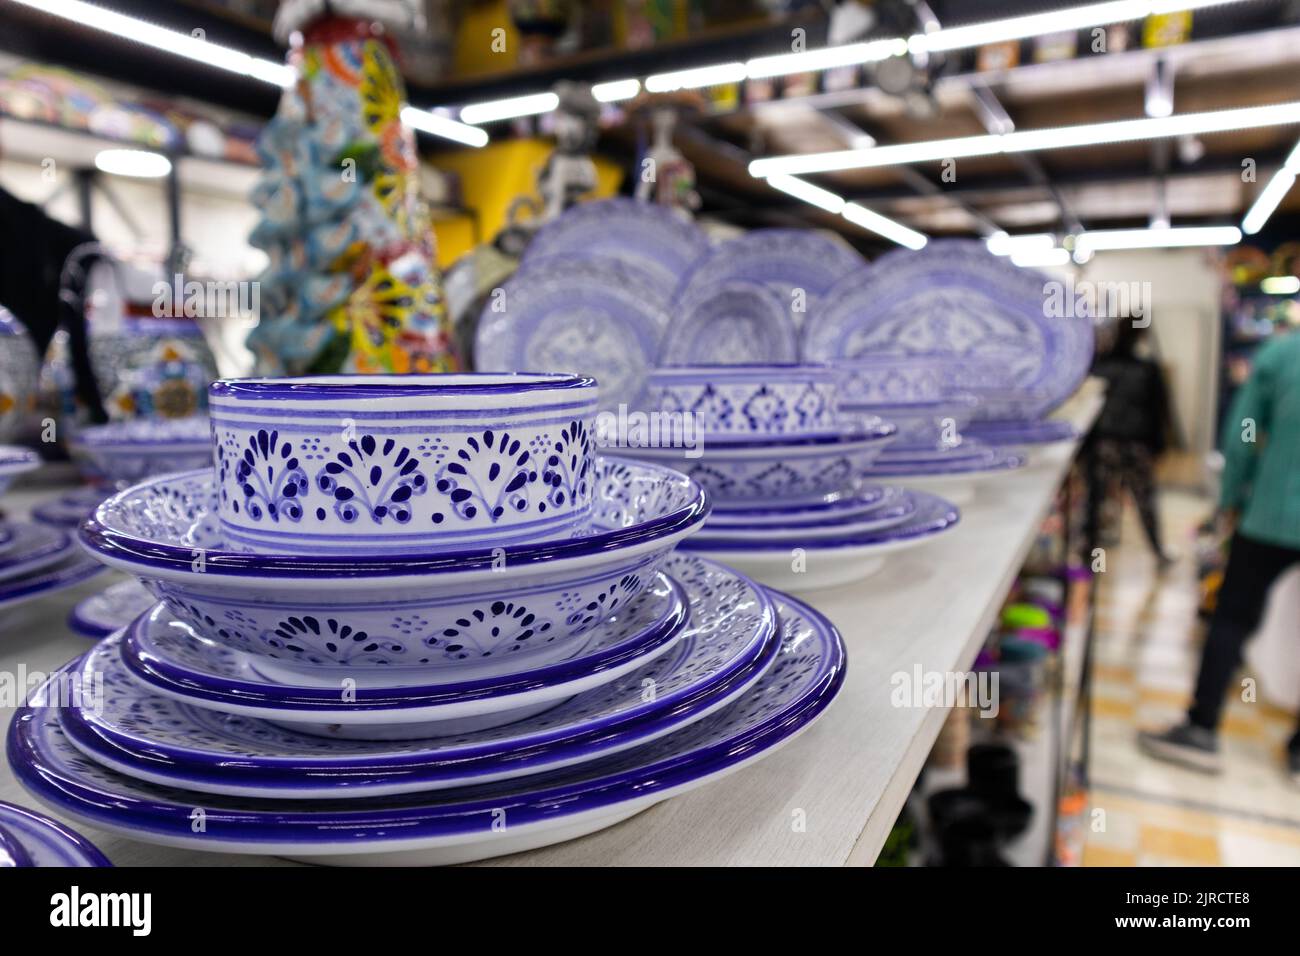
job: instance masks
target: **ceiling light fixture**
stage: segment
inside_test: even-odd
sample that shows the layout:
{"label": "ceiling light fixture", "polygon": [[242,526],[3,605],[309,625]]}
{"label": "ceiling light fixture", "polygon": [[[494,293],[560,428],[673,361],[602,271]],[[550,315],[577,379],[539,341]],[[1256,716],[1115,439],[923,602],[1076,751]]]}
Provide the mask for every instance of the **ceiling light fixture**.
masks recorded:
{"label": "ceiling light fixture", "polygon": [[1300,123],[1300,100],[1272,105],[1182,114],[1161,118],[1147,118],[974,136],[807,154],[794,154],[753,160],[748,167],[752,175],[762,177],[777,173],[798,174],[895,165],[964,157],[1076,147]]}
{"label": "ceiling light fixture", "polygon": [[925,235],[853,202],[847,202],[840,213],[845,219],[908,248],[919,250],[927,244],[928,240]]}
{"label": "ceiling light fixture", "polygon": [[1214,226],[1210,227],[1188,227],[1133,229],[1127,230],[1088,230],[1075,238],[1075,250],[1087,253],[1097,251],[1154,248],[1167,248],[1232,245],[1241,241],[1242,233],[1236,226]]}
{"label": "ceiling light fixture", "polygon": [[1037,252],[1045,252],[1056,247],[1056,238],[1051,234],[1023,234],[1013,236],[1001,231],[989,236],[986,240],[987,249],[995,255],[1004,256]]}
{"label": "ceiling light fixture", "polygon": [[841,197],[827,190],[792,176],[776,175],[766,179],[768,185],[833,214],[841,214],[847,202]]}
{"label": "ceiling light fixture", "polygon": [[733,62],[711,66],[708,66],[652,75],[645,79],[644,84],[646,90],[653,93],[670,92],[683,89],[694,89],[741,81],[746,78],[746,65],[740,62]]}
{"label": "ceiling light fixture", "polygon": [[1258,233],[1292,187],[1300,173],[1300,142],[1298,142],[1286,161],[1258,195],[1242,221],[1242,229],[1248,236]]}
{"label": "ceiling light fixture", "polygon": [[167,176],[172,171],[172,164],[168,157],[160,153],[143,150],[118,148],[100,150],[95,157],[95,167],[101,171],[109,174],[139,178],[159,178]]}
{"label": "ceiling light fixture", "polygon": [[808,72],[822,71],[840,67],[875,62],[908,53],[907,41],[901,38],[890,38],[823,48],[812,50],[750,59],[745,65],[748,78],[763,78]]}
{"label": "ceiling light fixture", "polygon": [[1291,275],[1271,276],[1262,280],[1260,284],[1261,291],[1267,294],[1278,295],[1288,295],[1300,292],[1300,277]]}
{"label": "ceiling light fixture", "polygon": [[513,97],[467,105],[459,110],[459,119],[464,123],[475,125],[494,122],[550,112],[559,106],[559,97],[554,91]]}
{"label": "ceiling light fixture", "polygon": [[489,137],[485,130],[459,122],[444,115],[406,105],[401,112],[401,121],[414,129],[477,148],[488,144]]}
{"label": "ceiling light fixture", "polygon": [[641,91],[641,83],[637,78],[626,79],[594,84],[592,88],[592,94],[601,103],[617,102],[633,98]]}
{"label": "ceiling light fixture", "polygon": [[1034,249],[1012,252],[1009,259],[1014,265],[1024,268],[1038,268],[1050,266],[1059,266],[1068,264],[1071,260],[1071,252],[1061,247],[1054,246],[1044,249]]}

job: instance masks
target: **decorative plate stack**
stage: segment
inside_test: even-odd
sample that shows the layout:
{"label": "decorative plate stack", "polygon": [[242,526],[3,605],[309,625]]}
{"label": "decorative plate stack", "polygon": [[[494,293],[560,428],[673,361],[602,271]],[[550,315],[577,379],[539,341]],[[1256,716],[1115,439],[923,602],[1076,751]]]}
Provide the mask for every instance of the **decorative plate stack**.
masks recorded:
{"label": "decorative plate stack", "polygon": [[[101,565],[80,552],[68,531],[40,523],[10,519],[0,509],[0,608],[5,608],[55,591],[74,586],[103,570]],[[19,475],[39,468],[41,461],[36,453],[17,446],[0,445],[0,503],[9,486]]]}
{"label": "decorative plate stack", "polygon": [[650,375],[649,400],[660,426],[646,441],[632,431],[617,437],[624,453],[679,469],[708,489],[714,509],[704,530],[682,545],[745,571],[772,586],[803,590],[832,586],[865,577],[880,568],[887,553],[927,542],[955,525],[960,514],[950,502],[936,496],[891,485],[863,482],[895,437],[896,427],[871,416],[844,417],[840,408],[842,372],[830,366],[773,364],[665,366]]}
{"label": "decorative plate stack", "polygon": [[[944,401],[964,406],[947,408],[965,443],[974,438],[1004,451],[1021,452],[1029,446],[1075,438],[1069,424],[1044,417],[1074,392],[1087,374],[1094,350],[1093,324],[1089,310],[1049,275],[1019,267],[989,252],[983,243],[964,239],[929,242],[922,250],[895,250],[839,281],[826,297],[828,304],[816,323],[804,327],[803,360],[830,362],[886,355],[912,357],[930,375],[937,364]],[[879,408],[883,398],[867,396],[871,411],[891,417]],[[938,466],[924,465],[908,478],[925,477]],[[951,474],[940,477],[945,489],[952,488]],[[948,467],[956,460],[936,450]],[[906,363],[895,367],[902,380]],[[926,399],[903,400],[914,405]]]}
{"label": "decorative plate stack", "polygon": [[109,498],[80,530],[83,546],[105,563],[139,578],[159,603],[52,676],[12,722],[7,751],[17,777],[40,801],[87,824],[148,842],[218,851],[272,854],[333,863],[459,863],[541,846],[593,832],[762,757],[810,724],[832,700],[843,680],[846,653],[835,629],[817,612],[718,563],[673,549],[702,526],[710,510],[701,484],[669,469],[595,455],[592,435],[598,400],[594,379],[567,375],[446,375],[219,381],[210,392],[214,467],[150,479]]}

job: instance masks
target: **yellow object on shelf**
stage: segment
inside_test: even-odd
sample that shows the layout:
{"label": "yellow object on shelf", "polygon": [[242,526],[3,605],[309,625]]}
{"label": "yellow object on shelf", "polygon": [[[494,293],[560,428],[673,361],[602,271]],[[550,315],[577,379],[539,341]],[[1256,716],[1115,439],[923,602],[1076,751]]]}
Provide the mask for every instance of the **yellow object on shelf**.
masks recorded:
{"label": "yellow object on shelf", "polygon": [[[458,175],[463,205],[477,214],[479,233],[476,242],[472,221],[467,217],[452,217],[434,220],[434,229],[438,244],[440,266],[445,266],[457,260],[479,242],[491,241],[506,223],[508,210],[517,197],[529,196],[541,201],[536,189],[537,177],[555,146],[547,139],[531,138],[493,142],[480,149],[451,152],[430,157],[435,166]],[[588,199],[603,198],[617,194],[624,174],[621,165],[603,157],[593,156],[597,172],[597,187]]]}

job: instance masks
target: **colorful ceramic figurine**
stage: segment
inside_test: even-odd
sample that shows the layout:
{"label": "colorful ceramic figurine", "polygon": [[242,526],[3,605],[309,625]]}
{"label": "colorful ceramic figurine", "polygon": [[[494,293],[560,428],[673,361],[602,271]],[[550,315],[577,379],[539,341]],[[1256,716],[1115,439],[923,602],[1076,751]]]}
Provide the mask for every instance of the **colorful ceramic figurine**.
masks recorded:
{"label": "colorful ceramic figurine", "polygon": [[295,85],[285,91],[276,116],[268,124],[258,145],[266,169],[251,197],[263,214],[249,241],[267,252],[270,262],[261,280],[261,320],[249,339],[260,373],[272,375],[341,372],[422,372],[454,369],[428,215],[418,191],[418,167],[412,132],[399,119],[406,98],[391,42],[383,36],[383,23],[414,24],[420,15],[411,0],[286,0],[276,18],[276,37],[291,44],[289,60],[299,75]]}

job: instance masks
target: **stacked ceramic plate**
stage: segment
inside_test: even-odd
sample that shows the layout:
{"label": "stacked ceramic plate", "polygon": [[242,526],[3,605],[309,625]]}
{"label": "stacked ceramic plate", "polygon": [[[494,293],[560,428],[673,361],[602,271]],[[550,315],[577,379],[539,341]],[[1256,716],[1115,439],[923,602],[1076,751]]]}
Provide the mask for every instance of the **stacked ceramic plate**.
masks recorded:
{"label": "stacked ceramic plate", "polygon": [[83,837],[57,821],[28,809],[0,801],[0,869],[12,867],[110,867],[110,863],[96,847]]}
{"label": "stacked ceramic plate", "polygon": [[449,864],[537,847],[595,831],[760,758],[812,723],[843,682],[845,651],[833,627],[815,611],[715,562],[673,549],[702,526],[709,508],[700,484],[670,469],[596,455],[592,439],[598,397],[594,380],[564,374],[336,377],[218,382],[210,393],[216,467],[150,479],[108,499],[80,532],[83,545],[101,560],[140,579],[159,602],[51,677],[12,723],[7,752],[19,781],[58,812],[142,841],[228,852],[268,853],[331,863]]}
{"label": "stacked ceramic plate", "polygon": [[961,505],[972,499],[977,484],[1024,466],[1024,458],[970,436],[966,430],[978,403],[976,397],[950,387],[955,360],[945,354],[906,354],[868,353],[854,358],[837,360],[832,364],[842,376],[840,409],[846,416],[888,420],[898,428],[898,439],[873,463],[867,474],[877,481],[899,481],[911,488],[940,494]]}
{"label": "stacked ceramic plate", "polygon": [[[78,584],[102,570],[102,566],[80,552],[68,531],[41,523],[10,519],[0,512],[0,609]],[[15,446],[0,446],[0,504],[3,504],[3,493],[18,475],[38,468],[41,460],[35,453]]]}
{"label": "stacked ceramic plate", "polygon": [[839,282],[825,297],[829,303],[817,323],[804,326],[802,356],[808,361],[830,361],[883,353],[924,357],[949,356],[952,360],[945,377],[947,385],[975,398],[964,434],[1002,448],[1016,449],[1075,437],[1068,425],[1045,417],[1074,392],[1086,376],[1095,346],[1090,310],[1056,279],[991,254],[981,241],[949,240],[928,243],[924,249],[891,252]]}
{"label": "stacked ceramic plate", "polygon": [[682,546],[743,570],[772,586],[801,590],[825,587],[865,577],[881,567],[886,553],[926,542],[954,525],[959,514],[948,501],[895,486],[866,483],[863,479],[894,439],[895,427],[866,416],[846,423],[838,408],[841,372],[829,366],[777,364],[753,365],[665,366],[650,374],[649,400],[655,411],[645,418],[646,429],[633,417],[618,421],[620,452],[678,468],[709,490],[714,509],[704,530]]}

